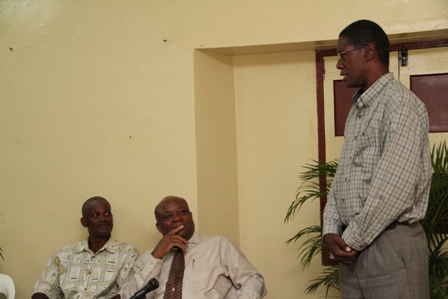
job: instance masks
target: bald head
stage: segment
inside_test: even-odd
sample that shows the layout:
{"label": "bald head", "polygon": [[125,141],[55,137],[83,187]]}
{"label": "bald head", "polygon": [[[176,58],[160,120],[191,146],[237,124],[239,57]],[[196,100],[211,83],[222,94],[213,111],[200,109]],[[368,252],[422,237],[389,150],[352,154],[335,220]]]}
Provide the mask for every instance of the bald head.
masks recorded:
{"label": "bald head", "polygon": [[188,240],[190,239],[194,232],[195,226],[187,201],[183,198],[176,196],[168,196],[163,198],[155,208],[154,212],[156,220],[156,226],[159,231],[164,235],[176,228],[182,225],[185,227],[177,233],[179,235]]}
{"label": "bald head", "polygon": [[104,198],[99,196],[95,196],[90,198],[85,201],[82,207],[82,214],[83,218],[86,218],[88,215],[90,211],[93,206],[99,203],[106,203],[110,206],[109,202]]}
{"label": "bald head", "polygon": [[188,204],[185,199],[177,196],[167,196],[161,200],[157,205],[155,208],[154,212],[156,220],[158,221],[158,215],[160,215],[162,211],[166,208],[166,206],[170,204],[170,202],[175,201],[184,202],[188,207]]}
{"label": "bald head", "polygon": [[83,216],[80,220],[82,225],[88,229],[89,233],[89,238],[105,238],[109,239],[113,228],[113,217],[110,204],[105,198],[97,196],[89,198],[85,201],[82,207],[82,212]]}

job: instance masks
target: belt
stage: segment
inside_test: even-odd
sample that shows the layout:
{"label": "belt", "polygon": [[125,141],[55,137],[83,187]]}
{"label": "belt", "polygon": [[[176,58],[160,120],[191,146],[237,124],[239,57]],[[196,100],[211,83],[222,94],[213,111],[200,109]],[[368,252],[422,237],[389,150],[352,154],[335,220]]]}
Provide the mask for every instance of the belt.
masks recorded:
{"label": "belt", "polygon": [[398,225],[408,225],[408,223],[406,222],[399,222],[397,220],[393,221],[388,227],[387,226],[385,230],[392,230]]}

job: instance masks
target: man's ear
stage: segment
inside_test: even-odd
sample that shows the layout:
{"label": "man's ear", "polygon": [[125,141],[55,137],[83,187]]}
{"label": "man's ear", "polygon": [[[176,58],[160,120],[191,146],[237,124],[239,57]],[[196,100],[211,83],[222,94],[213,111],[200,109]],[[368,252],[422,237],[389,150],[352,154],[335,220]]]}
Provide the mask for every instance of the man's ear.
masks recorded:
{"label": "man's ear", "polygon": [[367,61],[369,61],[373,59],[377,53],[376,54],[376,49],[374,44],[372,43],[368,43],[370,44],[367,44],[364,50],[365,56]]}
{"label": "man's ear", "polygon": [[157,222],[156,224],[156,227],[159,232],[162,233],[160,226]]}
{"label": "man's ear", "polygon": [[81,218],[80,221],[83,227],[87,227],[87,222],[85,218]]}

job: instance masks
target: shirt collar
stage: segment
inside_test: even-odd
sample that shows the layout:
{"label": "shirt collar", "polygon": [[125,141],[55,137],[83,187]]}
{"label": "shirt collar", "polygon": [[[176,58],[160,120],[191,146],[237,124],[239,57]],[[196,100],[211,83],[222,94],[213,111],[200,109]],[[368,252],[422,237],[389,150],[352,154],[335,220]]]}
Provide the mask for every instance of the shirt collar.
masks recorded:
{"label": "shirt collar", "polygon": [[187,252],[193,248],[200,243],[201,239],[201,236],[195,232],[194,232],[192,237],[188,240],[187,249],[184,251]]}
{"label": "shirt collar", "polygon": [[[109,251],[111,253],[115,253],[117,250],[118,249],[117,244],[115,239],[111,236],[107,242],[105,244],[98,252],[105,250]],[[88,243],[88,239],[84,241],[79,243],[78,243],[74,249],[75,254],[76,253],[80,253],[84,251],[91,252],[92,252],[89,247]]]}
{"label": "shirt collar", "polygon": [[188,241],[188,243],[197,244],[199,244],[200,240],[199,233],[198,235],[195,231],[192,236]]}
{"label": "shirt collar", "polygon": [[352,99],[357,109],[367,108],[370,104],[390,81],[393,81],[394,78],[393,73],[389,72],[380,77],[377,81],[364,92],[360,90],[354,95],[353,95]]}

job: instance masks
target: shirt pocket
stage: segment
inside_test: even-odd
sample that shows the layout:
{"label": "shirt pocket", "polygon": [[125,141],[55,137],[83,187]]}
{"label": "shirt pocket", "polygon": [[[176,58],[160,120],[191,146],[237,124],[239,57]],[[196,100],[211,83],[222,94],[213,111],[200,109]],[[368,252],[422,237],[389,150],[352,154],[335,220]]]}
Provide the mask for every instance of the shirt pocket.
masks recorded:
{"label": "shirt pocket", "polygon": [[199,282],[203,283],[205,281],[209,281],[210,279],[213,275],[216,267],[212,263],[208,262],[203,262],[196,260],[192,260],[192,264],[189,272],[186,278],[194,282]]}
{"label": "shirt pocket", "polygon": [[204,295],[198,295],[207,293],[209,296],[206,298],[220,298],[229,291],[232,286],[232,283],[230,279],[228,279],[224,270],[219,263],[213,262],[207,262],[195,260],[191,267],[187,267],[188,271],[189,272],[185,272],[184,278],[189,284],[194,285],[193,289],[194,289],[198,298],[204,298]]}
{"label": "shirt pocket", "polygon": [[371,130],[366,130],[361,133],[357,136],[355,136],[355,142],[353,156],[353,164],[357,167],[365,167],[369,164],[369,159],[375,150],[374,145],[374,138]]}

